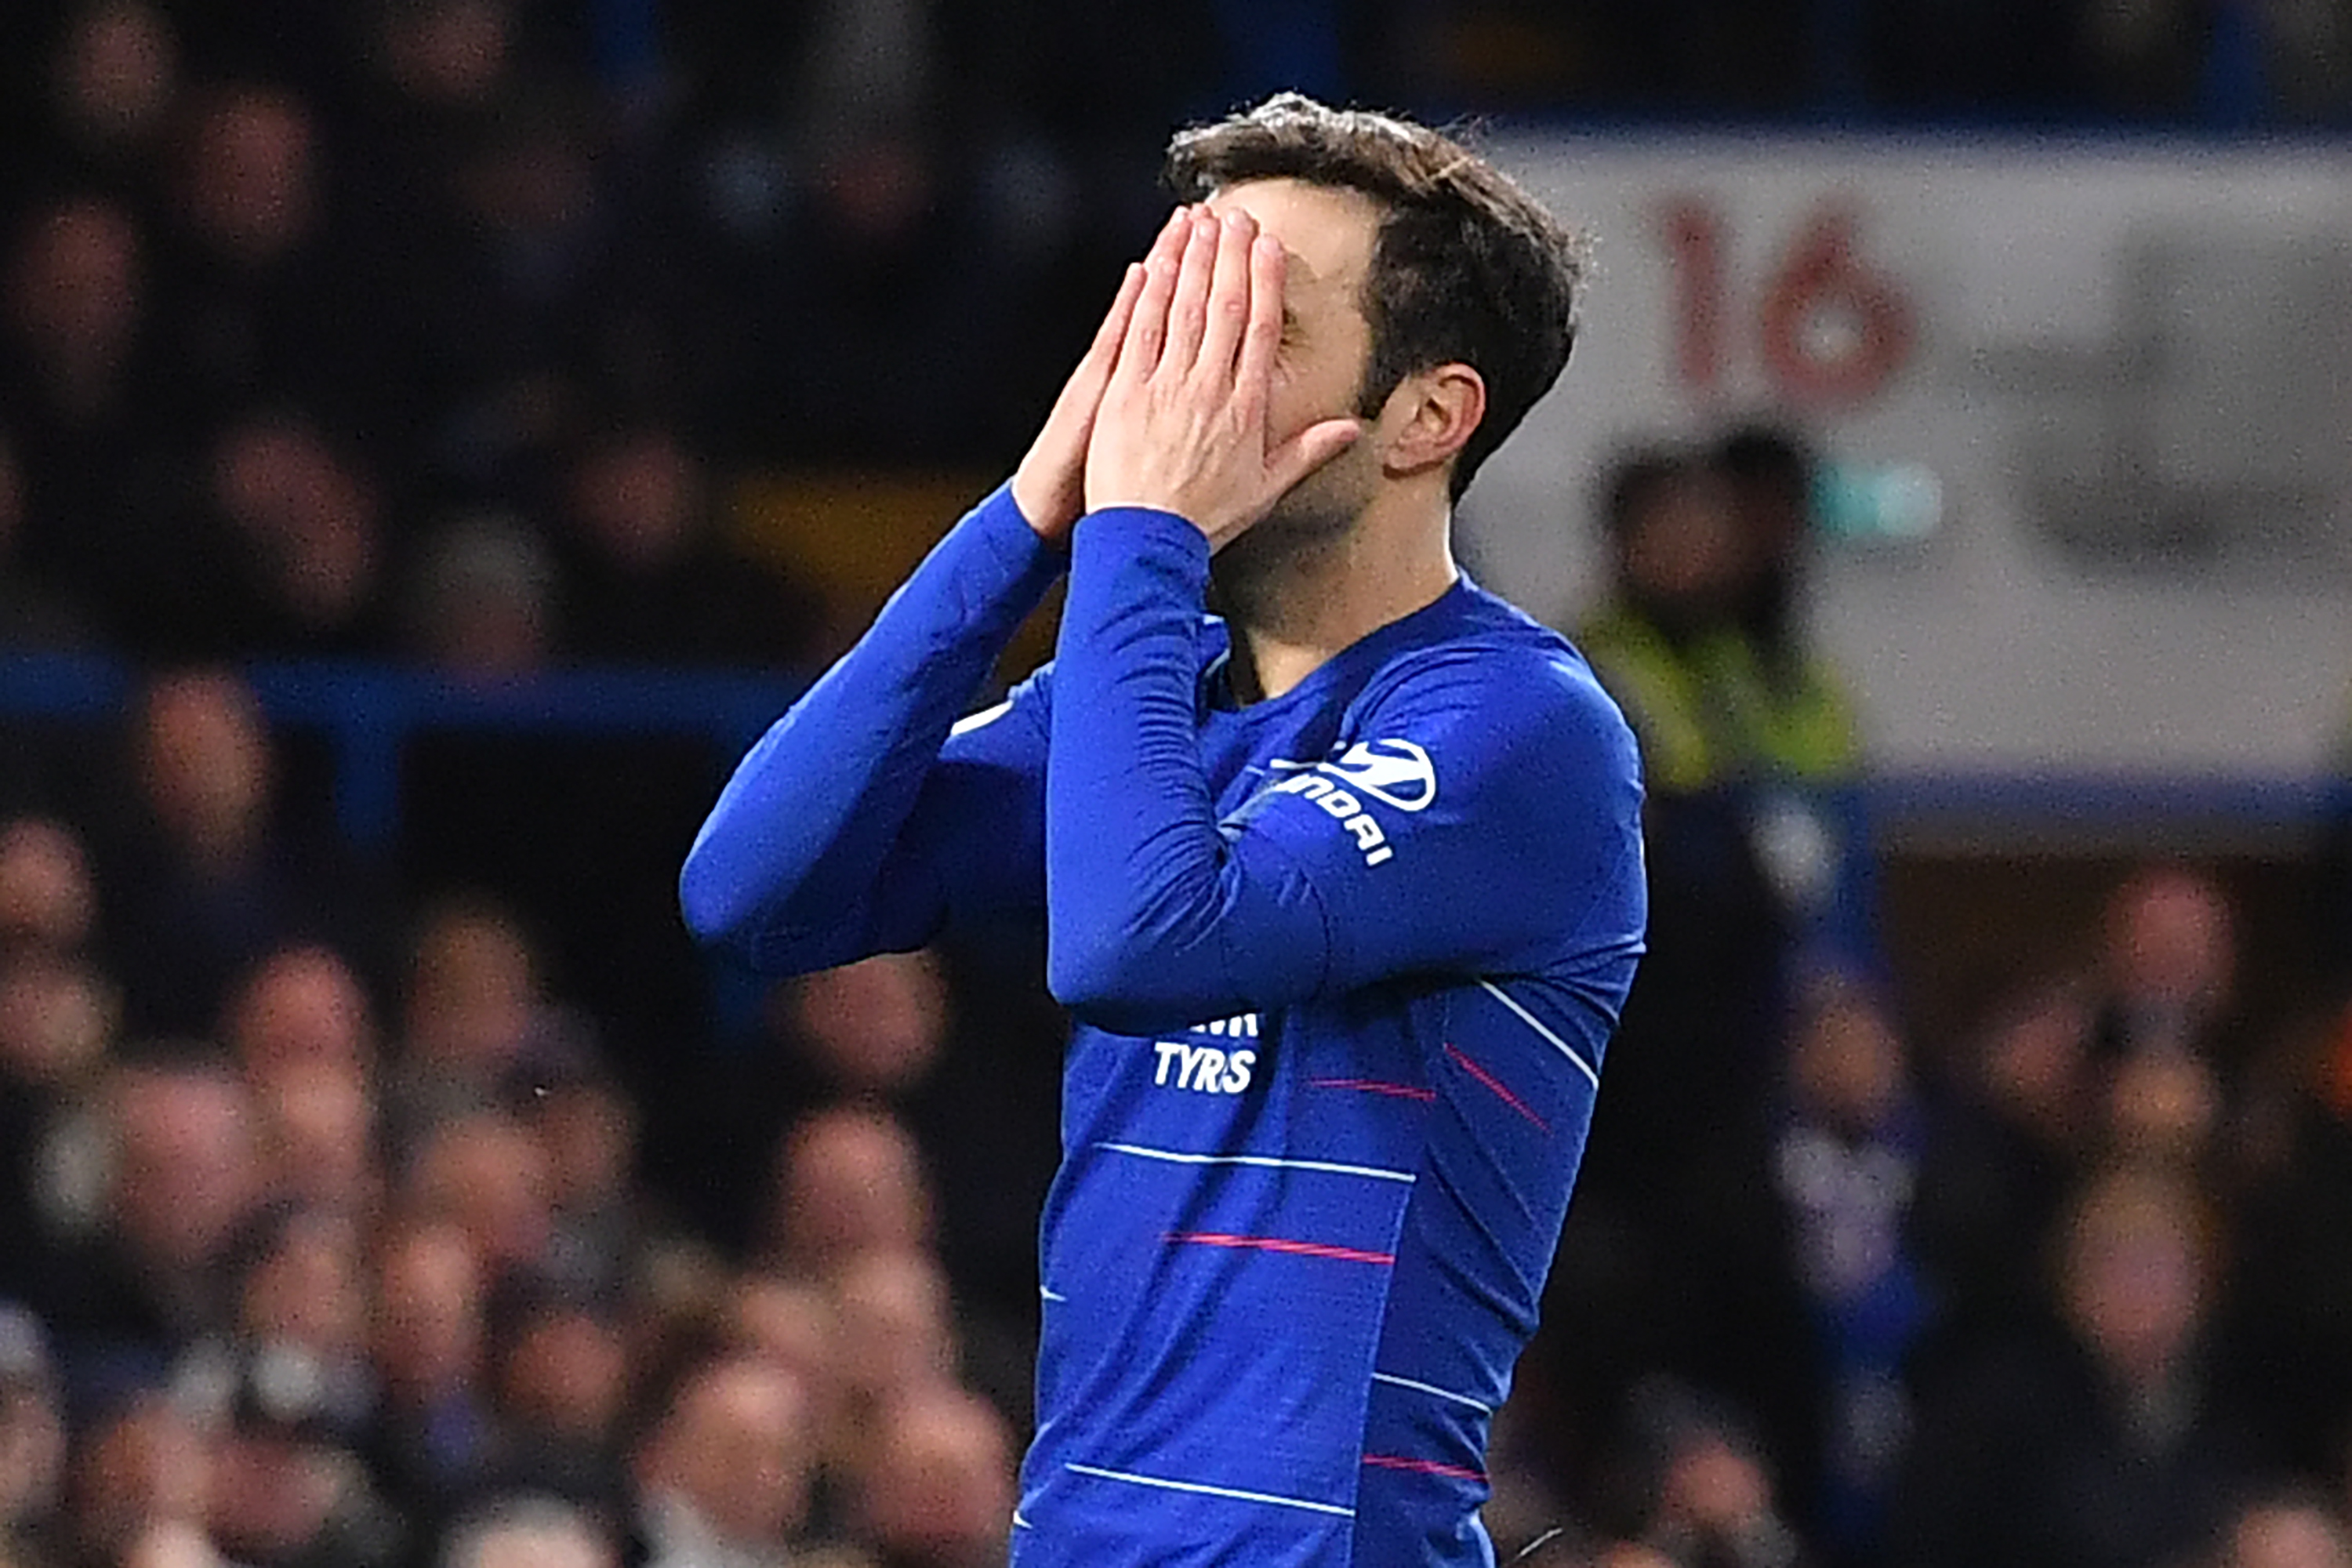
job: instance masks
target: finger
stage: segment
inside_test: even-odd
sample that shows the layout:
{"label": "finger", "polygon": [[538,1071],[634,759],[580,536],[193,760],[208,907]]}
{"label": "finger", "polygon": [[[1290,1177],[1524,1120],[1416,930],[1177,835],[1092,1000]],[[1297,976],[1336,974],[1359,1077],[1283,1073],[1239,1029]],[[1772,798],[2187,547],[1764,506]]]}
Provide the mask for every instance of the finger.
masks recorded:
{"label": "finger", "polygon": [[1189,371],[1196,360],[1204,333],[1207,299],[1213,273],[1220,226],[1213,216],[1197,210],[1182,254],[1178,279],[1169,311],[1167,334],[1160,364],[1179,374]]}
{"label": "finger", "polygon": [[1367,427],[1365,421],[1342,418],[1323,421],[1309,426],[1268,455],[1267,482],[1276,494],[1283,493],[1339,456],[1361,438]]}
{"label": "finger", "polygon": [[1141,263],[1129,263],[1124,271],[1118,290],[1080,365],[1080,374],[1107,377],[1118,359],[1119,349],[1144,284],[1145,269]]}
{"label": "finger", "polygon": [[1191,234],[1191,208],[1180,207],[1171,214],[1142,264],[1143,280],[1129,313],[1117,366],[1136,374],[1147,374],[1158,363],[1166,329],[1169,300],[1172,294],[1184,247]]}
{"label": "finger", "polygon": [[1117,369],[1134,375],[1148,374],[1158,363],[1167,325],[1169,302],[1174,288],[1182,247],[1188,239],[1191,228],[1189,210],[1180,208],[1160,233],[1143,265],[1144,279],[1125,328]]}
{"label": "finger", "polygon": [[1196,363],[1198,368],[1225,377],[1232,376],[1251,310],[1252,288],[1252,253],[1258,228],[1255,218],[1244,211],[1228,212],[1220,227],[1213,277],[1210,288],[1205,331]]}
{"label": "finger", "polygon": [[1265,405],[1284,327],[1284,281],[1287,257],[1278,239],[1260,233],[1252,243],[1248,258],[1250,272],[1249,312],[1235,369],[1236,394],[1252,415]]}

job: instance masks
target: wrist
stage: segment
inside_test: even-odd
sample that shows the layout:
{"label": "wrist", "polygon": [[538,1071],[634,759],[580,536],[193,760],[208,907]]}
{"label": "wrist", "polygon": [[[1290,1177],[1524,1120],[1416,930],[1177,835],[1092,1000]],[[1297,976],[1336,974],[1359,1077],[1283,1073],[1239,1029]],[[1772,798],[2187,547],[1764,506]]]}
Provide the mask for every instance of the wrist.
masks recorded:
{"label": "wrist", "polygon": [[1091,493],[1087,498],[1084,516],[1092,516],[1113,513],[1150,515],[1178,521],[1200,531],[1207,531],[1195,519],[1195,509],[1181,500],[1135,490],[1124,492],[1108,491],[1099,499]]}
{"label": "wrist", "polygon": [[1067,544],[1070,531],[1084,509],[1075,499],[1063,495],[1061,487],[1031,475],[1025,465],[1016,470],[1007,487],[1014,508],[1023,520],[1043,541],[1061,547]]}
{"label": "wrist", "polygon": [[1115,538],[1121,552],[1132,554],[1138,551],[1171,550],[1182,556],[1200,556],[1204,562],[1208,554],[1206,535],[1190,520],[1163,505],[1139,502],[1109,504],[1091,509],[1079,520],[1072,535],[1074,546],[1078,540],[1094,541],[1097,552]]}

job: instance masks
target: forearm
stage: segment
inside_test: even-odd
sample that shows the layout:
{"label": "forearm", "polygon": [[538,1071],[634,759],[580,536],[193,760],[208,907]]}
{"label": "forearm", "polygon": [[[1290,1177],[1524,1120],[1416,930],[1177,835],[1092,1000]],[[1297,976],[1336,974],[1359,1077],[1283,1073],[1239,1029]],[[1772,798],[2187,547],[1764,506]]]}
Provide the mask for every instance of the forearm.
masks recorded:
{"label": "forearm", "polygon": [[1207,541],[1187,522],[1164,513],[1113,510],[1079,524],[1057,658],[1046,818],[1049,975],[1057,996],[1089,1021],[1131,1031],[1181,1025],[1223,1012],[1274,1005],[1315,989],[1328,946],[1320,909],[1304,879],[1276,845],[1228,839],[1222,832],[1200,752],[1196,703],[1208,556]]}
{"label": "forearm", "polygon": [[936,919],[936,879],[920,867],[886,867],[952,723],[967,708],[1007,640],[1060,570],[1060,554],[1038,540],[1002,488],[956,526],[891,599],[865,637],[770,730],[740,763],[699,833],[680,876],[681,903],[688,925],[699,939],[736,947],[764,969],[819,968],[888,946],[921,941]]}

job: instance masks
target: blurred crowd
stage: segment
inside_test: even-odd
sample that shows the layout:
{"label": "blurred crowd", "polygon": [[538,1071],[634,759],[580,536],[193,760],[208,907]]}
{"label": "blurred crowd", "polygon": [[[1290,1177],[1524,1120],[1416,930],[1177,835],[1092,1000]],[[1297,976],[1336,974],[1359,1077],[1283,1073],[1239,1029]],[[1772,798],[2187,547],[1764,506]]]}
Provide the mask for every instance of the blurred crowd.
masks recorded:
{"label": "blurred crowd", "polygon": [[[141,671],[119,723],[8,720],[0,742],[0,1567],[947,1568],[1002,1560],[1034,1352],[1034,1209],[1056,1155],[1060,1026],[1014,933],[765,987],[697,966],[671,914],[669,881],[717,775],[700,750],[444,734],[405,756],[400,842],[361,847],[332,830],[315,736],[269,725],[242,661],[286,654],[404,659],[477,680],[591,660],[804,668],[842,634],[819,589],[741,553],[726,521],[737,479],[761,468],[1003,468],[1017,452],[1160,204],[1150,179],[1169,125],[1285,84],[1401,103],[1537,111],[2340,121],[2352,53],[2343,4],[1832,5],[841,0],[797,6],[483,0],[15,1],[0,10],[0,647],[100,650]],[[2352,1568],[2352,1022],[2251,1032],[2241,916],[2222,881],[2185,864],[2136,870],[2081,943],[1989,989],[1965,1037],[1923,1047],[1883,949],[1853,709],[1803,635],[1811,455],[1763,426],[1626,457],[1599,498],[1613,592],[1577,636],[1641,732],[1651,781],[1652,948],[1617,1041],[1543,1330],[1497,1432],[1492,1528],[1534,1568]]]}
{"label": "blurred crowd", "polygon": [[0,30],[0,634],[91,638],[177,659],[262,650],[406,655],[498,672],[567,658],[745,661],[805,658],[822,616],[774,612],[795,589],[732,557],[714,523],[737,474],[773,465],[1002,468],[1023,442],[1160,204],[1151,178],[1168,127],[1284,85],[1416,107],[1599,115],[1647,112],[2149,119],[2164,123],[2325,123],[2352,109],[2352,10],[2340,0],[2108,5],[1455,0],[1450,4],[860,0],[768,7],[635,0],[359,0],[334,5],[17,0]]}
{"label": "blurred crowd", "polygon": [[[677,1051],[659,1070],[725,1074],[715,1103],[749,1109],[685,1133],[683,1198],[666,1203],[647,1178],[644,1119],[591,1020],[553,994],[531,937],[496,904],[457,893],[423,901],[395,931],[368,878],[298,856],[270,819],[271,741],[241,682],[224,672],[178,672],[152,681],[128,725],[125,798],[0,824],[0,1561],[12,1568],[180,1565],[758,1568],[786,1563],[955,1568],[1001,1560],[1026,1392],[1025,1318],[971,1264],[950,1286],[942,1218],[955,1222],[963,1258],[1005,1255],[987,1202],[943,1201],[936,1184],[956,1168],[916,1142],[929,1110],[917,1086],[941,1077],[961,1111],[988,1112],[940,1069],[951,1025],[946,969],[934,954],[890,958],[778,988],[767,1062],[723,1065]],[[1022,1164],[1017,1125],[989,1126],[983,1157],[1010,1182]],[[1011,1085],[1015,1068],[982,1041],[961,1053]],[[1040,1048],[1043,1103],[1050,1164],[1051,1050]],[[1009,1268],[1029,1281],[1024,1233]]]}
{"label": "blurred crowd", "polygon": [[1069,0],[851,0],[770,7],[635,0],[359,0],[335,5],[18,0],[0,21],[0,489],[9,629],[55,635],[77,626],[118,645],[179,658],[266,648],[409,653],[496,668],[566,656],[742,660],[805,654],[804,617],[762,615],[709,526],[728,479],[750,464],[1002,466],[1016,453],[1126,259],[1153,226],[1156,152],[1171,125],[1285,85],[1416,107],[1554,113],[1818,113],[1853,118],[2143,116],[2165,123],[2327,123],[2352,110],[2352,13],[2343,1],[1948,5],[1916,0],[1389,4],[1106,5]]}
{"label": "blurred crowd", "polygon": [[[2123,875],[2077,949],[2002,973],[1951,1041],[1917,1046],[1877,934],[1866,826],[1847,803],[1860,756],[1851,709],[1802,635],[1805,517],[1818,480],[1806,447],[1782,432],[1752,426],[1700,447],[1632,453],[1608,479],[1600,508],[1615,587],[1580,641],[1644,742],[1652,944],[1606,1062],[1603,1092],[1538,1337],[1498,1436],[1497,1535],[1528,1541],[1560,1518],[1583,1525],[1531,1560],[1601,1567],[2014,1564],[2072,1568],[2337,1568],[2352,1558],[2352,1013],[2325,981],[2283,1031],[2249,1033],[2242,920],[2221,879],[2190,864],[2147,863]],[[2316,954],[2345,919],[2334,907],[2299,943]]]}

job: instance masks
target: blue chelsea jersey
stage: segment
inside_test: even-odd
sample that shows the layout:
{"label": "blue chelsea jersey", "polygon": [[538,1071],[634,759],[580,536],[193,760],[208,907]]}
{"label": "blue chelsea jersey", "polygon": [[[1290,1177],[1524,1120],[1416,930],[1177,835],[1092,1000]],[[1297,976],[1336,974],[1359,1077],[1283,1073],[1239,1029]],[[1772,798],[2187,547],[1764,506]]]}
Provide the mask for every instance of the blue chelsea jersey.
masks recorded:
{"label": "blue chelsea jersey", "polygon": [[[966,684],[1051,570],[1002,492],[947,541],[861,645],[749,757],[698,842],[685,881],[689,921],[770,968],[803,967],[922,941],[961,916],[1034,912],[1048,928],[1049,978],[1077,1020],[1064,1076],[1063,1159],[1042,1219],[1038,1433],[1024,1463],[1011,1548],[1015,1565],[1491,1563],[1480,1523],[1488,1428],[1531,1331],[1601,1079],[1603,1050],[1642,947],[1639,768],[1628,730],[1572,647],[1469,581],[1349,647],[1280,697],[1238,706],[1226,689],[1223,627],[1202,614],[1208,550],[1190,523],[1152,511],[1104,512],[1080,523],[1057,658],[996,710],[957,723],[939,687]],[[865,835],[871,879],[823,887]],[[814,821],[779,825],[782,789]]]}

